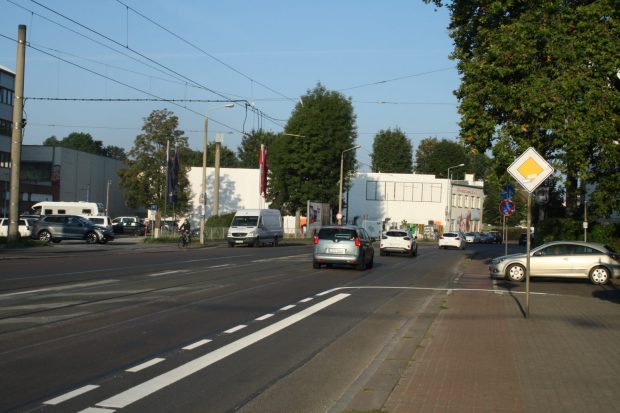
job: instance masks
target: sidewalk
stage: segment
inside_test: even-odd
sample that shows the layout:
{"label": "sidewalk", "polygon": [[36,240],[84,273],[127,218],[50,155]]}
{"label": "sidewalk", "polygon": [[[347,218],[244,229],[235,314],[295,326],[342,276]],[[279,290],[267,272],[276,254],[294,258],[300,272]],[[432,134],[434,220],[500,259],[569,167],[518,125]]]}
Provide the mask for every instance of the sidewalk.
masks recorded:
{"label": "sidewalk", "polygon": [[[620,303],[616,290],[606,297],[582,297],[562,295],[530,295],[530,318],[524,318],[525,298],[524,294],[514,294],[489,291],[467,291],[455,290],[447,297],[444,307],[430,329],[383,407],[388,413],[461,412],[620,412],[618,393],[620,373]],[[458,284],[462,288],[493,289],[493,281],[489,278],[486,261],[478,257],[467,262]]]}

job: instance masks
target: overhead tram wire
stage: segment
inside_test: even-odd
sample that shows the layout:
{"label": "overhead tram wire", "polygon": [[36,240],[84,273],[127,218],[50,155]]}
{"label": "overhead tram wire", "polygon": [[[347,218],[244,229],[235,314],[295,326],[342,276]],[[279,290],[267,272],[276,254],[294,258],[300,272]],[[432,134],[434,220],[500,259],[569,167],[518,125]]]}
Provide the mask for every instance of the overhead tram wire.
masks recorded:
{"label": "overhead tram wire", "polygon": [[454,66],[448,67],[420,73],[398,77],[390,79],[373,82],[359,85],[341,89],[339,89],[340,92],[371,86],[383,84],[415,77],[451,70],[455,69],[455,65]]}
{"label": "overhead tram wire", "polygon": [[196,45],[168,29],[120,0],[115,0],[119,3],[139,16],[173,36],[181,41],[197,50],[241,76],[286,99],[296,103],[296,99],[291,98],[261,82],[256,80],[242,72]]}
{"label": "overhead tram wire", "polygon": [[[124,45],[115,40],[68,17],[46,6],[35,0],[29,0],[33,3],[77,25],[82,28],[95,34],[121,47],[131,51],[142,58],[184,79],[202,89],[210,92],[228,101],[232,101],[235,99],[230,99],[229,97],[206,86],[202,85],[198,82],[160,63],[149,57],[126,45]],[[273,117],[267,116],[264,112],[259,110],[252,105],[246,105],[246,109],[256,111],[276,125],[283,128],[283,125],[278,124]],[[194,111],[192,111],[192,112],[199,113]]]}
{"label": "overhead tram wire", "polygon": [[[189,108],[178,103],[161,97],[128,84],[99,73],[95,71],[64,59],[61,57],[53,55],[43,50],[37,48],[29,44],[29,47],[49,56],[54,57],[64,62],[79,68],[97,76],[98,76],[110,81],[129,88],[136,91],[163,101],[169,102],[183,109],[198,115],[202,117],[205,114]],[[243,132],[233,127],[213,119],[209,119],[213,122],[237,132],[243,134]],[[1,37],[7,37],[3,35],[0,35]]]}

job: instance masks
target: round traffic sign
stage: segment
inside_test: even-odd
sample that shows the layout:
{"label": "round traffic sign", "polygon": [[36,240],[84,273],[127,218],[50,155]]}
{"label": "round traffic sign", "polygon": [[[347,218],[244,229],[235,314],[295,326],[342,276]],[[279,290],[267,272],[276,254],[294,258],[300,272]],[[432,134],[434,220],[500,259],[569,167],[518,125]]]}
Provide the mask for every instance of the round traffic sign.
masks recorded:
{"label": "round traffic sign", "polygon": [[511,199],[505,199],[500,203],[499,208],[500,212],[505,216],[508,216],[512,215],[515,211],[515,206]]}

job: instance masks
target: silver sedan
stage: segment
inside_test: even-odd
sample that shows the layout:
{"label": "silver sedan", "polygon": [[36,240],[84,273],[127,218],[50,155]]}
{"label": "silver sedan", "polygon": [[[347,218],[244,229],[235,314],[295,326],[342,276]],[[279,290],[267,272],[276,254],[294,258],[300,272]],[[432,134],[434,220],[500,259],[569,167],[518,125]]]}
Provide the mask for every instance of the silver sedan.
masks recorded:
{"label": "silver sedan", "polygon": [[[610,278],[620,278],[620,256],[610,247],[602,244],[576,241],[555,241],[541,245],[531,250],[530,263],[530,276],[535,277],[552,277],[585,278],[596,284],[606,284]],[[489,268],[491,276],[499,276],[514,281],[524,281],[526,276],[526,253],[496,257],[490,263]]]}

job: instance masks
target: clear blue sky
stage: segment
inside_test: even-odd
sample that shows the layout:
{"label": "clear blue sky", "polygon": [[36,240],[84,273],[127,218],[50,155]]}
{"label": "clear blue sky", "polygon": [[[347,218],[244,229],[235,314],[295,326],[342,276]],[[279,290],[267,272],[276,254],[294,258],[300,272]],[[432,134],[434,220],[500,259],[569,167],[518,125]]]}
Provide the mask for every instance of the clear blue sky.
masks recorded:
{"label": "clear blue sky", "polygon": [[[0,0],[0,65],[15,71],[16,38],[19,23],[27,25],[27,40],[33,46],[26,50],[25,97],[30,98],[120,98],[211,99],[223,99],[205,88],[235,99],[246,99],[277,121],[260,120],[240,107],[209,112],[209,141],[218,132],[226,132],[224,144],[236,151],[241,139],[240,131],[259,128],[280,132],[299,98],[320,82],[329,89],[339,91],[352,99],[357,119],[359,149],[356,156],[364,171],[368,169],[374,136],[381,129],[399,127],[410,139],[415,149],[422,138],[430,136],[455,140],[458,133],[457,102],[452,92],[458,87],[459,79],[454,61],[448,59],[453,46],[447,30],[449,11],[425,4],[420,0],[314,0],[310,1],[266,0],[181,0],[177,1],[149,0]],[[177,115],[193,149],[202,149],[204,112],[219,103],[121,102],[85,102],[37,100],[29,99],[25,108],[28,121],[24,144],[39,144],[53,134],[60,140],[72,132],[86,132],[105,144],[131,148],[147,116],[155,109],[167,108]]]}

